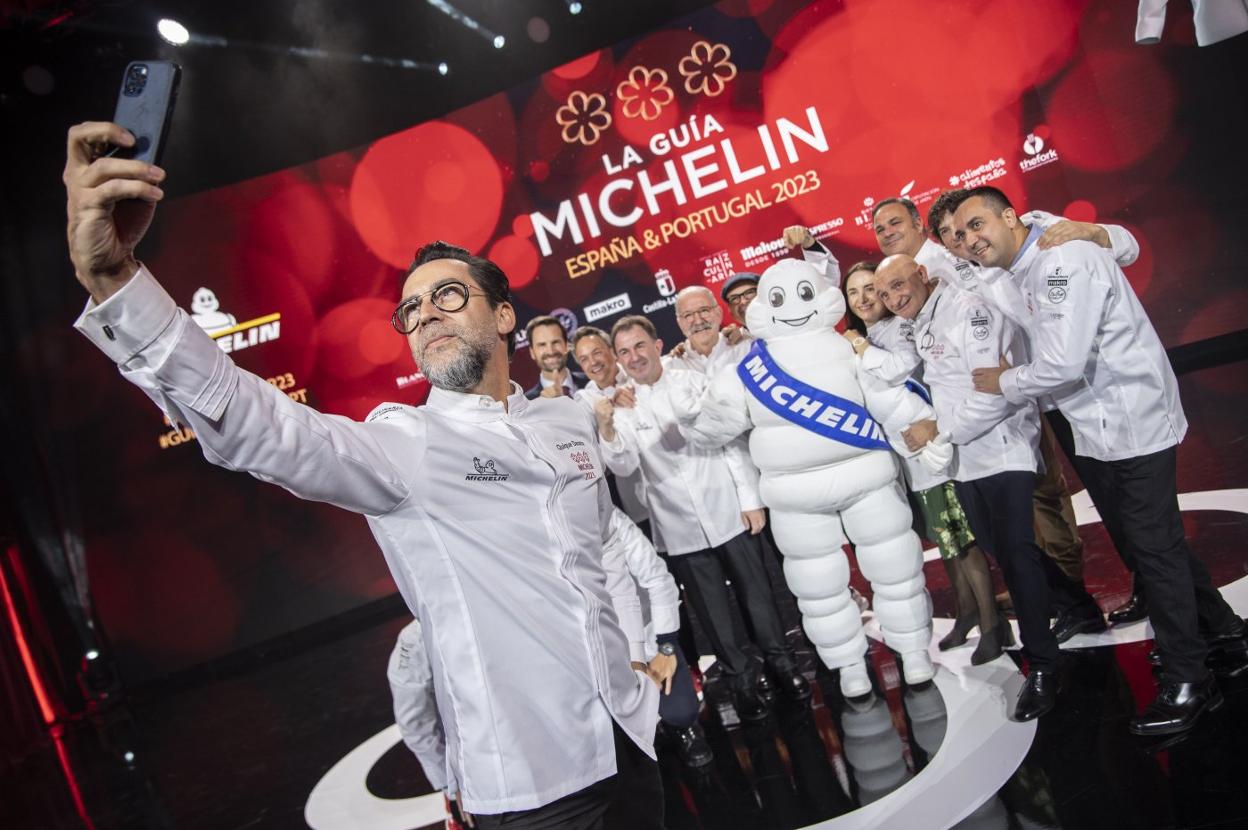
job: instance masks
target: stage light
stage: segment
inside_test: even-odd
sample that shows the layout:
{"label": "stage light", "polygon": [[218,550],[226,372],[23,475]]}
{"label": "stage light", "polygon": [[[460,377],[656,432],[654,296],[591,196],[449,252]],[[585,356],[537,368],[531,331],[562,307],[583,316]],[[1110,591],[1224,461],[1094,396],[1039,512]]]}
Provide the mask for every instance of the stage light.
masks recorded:
{"label": "stage light", "polygon": [[505,37],[495,33],[471,17],[444,0],[425,0],[428,4],[490,41],[496,49],[501,49],[505,44]]}
{"label": "stage light", "polygon": [[135,754],[131,751],[126,751],[123,755],[124,761],[128,764],[133,764],[135,758]]}
{"label": "stage light", "polygon": [[186,27],[176,21],[166,18],[159,21],[157,25],[158,32],[163,39],[172,45],[178,46],[186,44],[190,39],[190,34]]}
{"label": "stage light", "polygon": [[93,661],[97,659],[100,655],[99,650],[92,649],[85,652],[85,659],[88,661]]}
{"label": "stage light", "polygon": [[440,62],[437,67],[439,74],[445,76],[449,73],[449,65],[445,62]]}
{"label": "stage light", "polygon": [[575,15],[579,14],[583,9],[582,3],[575,0],[567,0],[567,6],[570,14]]}

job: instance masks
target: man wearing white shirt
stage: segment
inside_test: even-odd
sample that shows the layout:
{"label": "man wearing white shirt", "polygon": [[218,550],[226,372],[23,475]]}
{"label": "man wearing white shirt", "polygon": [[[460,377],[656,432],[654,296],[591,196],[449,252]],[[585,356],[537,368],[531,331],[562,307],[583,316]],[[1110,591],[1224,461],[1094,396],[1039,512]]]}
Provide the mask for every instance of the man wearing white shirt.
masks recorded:
{"label": "man wearing white shirt", "polygon": [[[910,451],[924,449],[931,441],[956,447],[950,472],[975,536],[995,557],[1015,605],[1029,670],[1014,711],[1016,720],[1032,720],[1050,711],[1056,703],[1059,646],[1049,626],[1049,587],[1062,585],[1060,571],[1035,543],[1030,515],[1038,457],[1039,413],[1033,404],[1017,404],[972,390],[971,373],[976,366],[995,366],[1015,347],[1015,328],[1001,313],[973,293],[958,290],[942,281],[932,287],[924,268],[909,255],[899,254],[886,258],[875,273],[876,296],[896,315],[914,321],[917,350],[923,362],[924,380],[931,391],[936,421],[918,421],[904,433]],[[1008,622],[1000,618],[999,631],[981,633],[1002,643],[1008,640]]]}
{"label": "man wearing white shirt", "polygon": [[506,277],[494,264],[441,242],[422,247],[403,283],[403,298],[392,318],[433,387],[426,406],[382,405],[363,423],[314,411],[234,364],[133,257],[152,219],[165,172],[139,161],[108,157],[109,146],[133,147],[136,138],[115,124],[89,123],[70,128],[66,170],[69,248],[77,277],[92,297],[76,325],[173,419],[194,429],[207,460],[281,485],[300,497],[332,503],[365,515],[411,613],[422,620],[452,775],[478,826],[550,827],[556,815],[568,826],[662,827],[662,793],[652,746],[659,690],[647,679],[639,604],[628,573],[604,564],[603,545],[611,512],[597,437],[583,409],[567,398],[528,401],[507,375],[516,322]]}
{"label": "man wearing white shirt", "polygon": [[1248,671],[1248,647],[1244,623],[1230,608],[1188,546],[1176,494],[1175,471],[1177,446],[1188,430],[1176,380],[1166,352],[1127,279],[1112,257],[1093,244],[1073,243],[1045,251],[1034,244],[1037,233],[1019,220],[1005,195],[994,188],[976,188],[955,208],[955,228],[976,260],[984,267],[1005,269],[1032,311],[1030,355],[1011,368],[987,367],[976,373],[975,388],[1017,404],[1050,396],[1061,412],[1050,414],[1060,441],[1068,429],[1071,446],[1067,449],[1105,523],[1127,546],[1146,595],[1163,672],[1156,700],[1129,725],[1133,733],[1146,736],[1175,734],[1190,729],[1203,712],[1220,707],[1224,698],[1205,660],[1213,658],[1213,668],[1232,677]]}
{"label": "man wearing white shirt", "polygon": [[677,295],[675,309],[678,326],[686,338],[683,349],[675,350],[668,359],[678,362],[679,366],[712,377],[727,366],[735,367],[750,349],[753,340],[739,328],[731,335],[722,331],[723,311],[711,290],[703,286],[692,286],[682,289]]}
{"label": "man wearing white shirt", "polygon": [[611,469],[624,474],[640,468],[645,479],[656,546],[666,552],[711,640],[725,674],[736,691],[741,715],[752,720],[766,714],[757,694],[750,659],[734,626],[725,579],[729,574],[763,655],[790,696],[803,697],[810,692],[787,642],[763,564],[759,537],[766,518],[758,491],[758,474],[743,448],[731,446],[710,451],[698,448],[685,441],[669,397],[675,385],[703,387],[706,376],[671,366],[665,367],[660,357],[662,345],[650,320],[631,315],[616,322],[611,335],[618,359],[636,383],[636,407],[616,410],[606,398],[595,405],[604,454]]}

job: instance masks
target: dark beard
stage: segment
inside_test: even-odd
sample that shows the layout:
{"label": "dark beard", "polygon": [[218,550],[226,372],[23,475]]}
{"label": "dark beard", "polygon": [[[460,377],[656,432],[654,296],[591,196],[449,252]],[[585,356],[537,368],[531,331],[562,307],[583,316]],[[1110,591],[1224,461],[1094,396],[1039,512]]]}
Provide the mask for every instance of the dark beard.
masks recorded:
{"label": "dark beard", "polygon": [[491,352],[491,348],[482,348],[466,341],[461,341],[462,347],[453,359],[440,366],[424,368],[424,372],[432,386],[449,391],[466,392],[477,386],[481,381]]}

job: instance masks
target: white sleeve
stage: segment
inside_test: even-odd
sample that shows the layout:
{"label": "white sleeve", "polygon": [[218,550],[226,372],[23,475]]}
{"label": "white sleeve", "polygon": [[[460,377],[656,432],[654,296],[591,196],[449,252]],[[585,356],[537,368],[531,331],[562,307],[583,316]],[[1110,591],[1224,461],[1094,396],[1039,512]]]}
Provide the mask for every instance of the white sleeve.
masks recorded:
{"label": "white sleeve", "polygon": [[612,418],[616,436],[610,443],[599,436],[599,442],[605,465],[618,476],[626,477],[636,472],[640,466],[639,442],[635,431],[635,414],[617,407]]}
{"label": "white sleeve", "polygon": [[761,497],[759,486],[760,475],[749,454],[748,443],[744,437],[738,437],[724,446],[722,450],[733,480],[741,511],[758,510],[764,507]]}
{"label": "white sleeve", "polygon": [[424,645],[420,622],[415,619],[400,631],[389,660],[387,675],[392,694],[395,719],[404,742],[416,757],[430,783],[435,789],[453,792],[458,788],[450,785],[446,761],[445,738],[434,695],[432,672]]}
{"label": "white sleeve", "polygon": [[647,595],[654,632],[660,635],[674,632],[679,629],[679,591],[675,581],[650,541],[624,512],[616,508],[611,513],[611,544],[616,545],[623,551],[627,568],[636,582]]}
{"label": "white sleeve", "polygon": [[1082,376],[1092,349],[1110,288],[1109,275],[1096,273],[1104,266],[1092,257],[1078,258],[1066,257],[1061,264],[1067,271],[1061,292],[1041,290],[1035,293],[1036,306],[1031,335],[1031,362],[1005,371],[1000,377],[1000,385],[1005,398],[1016,403],[1048,395]]}
{"label": "white sleeve", "polygon": [[673,389],[669,397],[678,419],[680,432],[693,445],[706,449],[722,447],[752,428],[745,387],[738,376],[736,365],[724,368],[704,386],[691,384]]}
{"label": "white sleeve", "polygon": [[[1098,226],[1106,231],[1110,242],[1110,250],[1121,267],[1126,267],[1134,263],[1139,255],[1139,247],[1138,242],[1131,232],[1122,226],[1113,224],[1101,224]],[[1024,222],[1037,223],[1043,230],[1063,221],[1067,221],[1065,217],[1060,216],[1039,210],[1034,210],[1020,217]]]}
{"label": "white sleeve", "polygon": [[802,253],[804,260],[813,266],[832,287],[839,287],[841,282],[841,272],[839,262],[829,249],[816,240],[812,248],[803,248]]}
{"label": "white sleeve", "polygon": [[603,544],[602,549],[602,565],[606,578],[606,586],[620,626],[629,641],[630,659],[639,662],[646,662],[646,637],[641,605],[633,578],[630,574],[627,560],[626,539],[616,531],[615,513],[618,512],[611,503],[605,478],[600,477],[598,483],[599,513]]}
{"label": "white sleeve", "polygon": [[[998,368],[1002,356],[1006,355],[1015,333],[1013,326],[994,308],[986,304],[978,304],[968,314],[969,319],[962,323],[962,338],[958,345],[963,353],[968,376],[975,368]],[[951,418],[938,421],[939,432],[956,445],[966,444],[993,428],[1012,413],[1014,406],[1004,396],[970,390],[959,405],[953,408]]]}
{"label": "white sleeve", "polygon": [[1167,0],[1139,0],[1135,38],[1136,43],[1142,45],[1154,44],[1159,42],[1164,28]]}
{"label": "white sleeve", "polygon": [[323,414],[293,400],[265,380],[239,368],[176,304],[143,266],[135,277],[101,305],[90,301],[74,326],[119,365],[121,374],[148,394],[171,418],[193,429],[207,460],[231,470],[243,470],[264,481],[280,484],[301,498],[327,502],[368,515],[383,515],[407,497],[407,486],[393,458],[419,449],[423,436],[382,423],[362,424],[340,416]]}

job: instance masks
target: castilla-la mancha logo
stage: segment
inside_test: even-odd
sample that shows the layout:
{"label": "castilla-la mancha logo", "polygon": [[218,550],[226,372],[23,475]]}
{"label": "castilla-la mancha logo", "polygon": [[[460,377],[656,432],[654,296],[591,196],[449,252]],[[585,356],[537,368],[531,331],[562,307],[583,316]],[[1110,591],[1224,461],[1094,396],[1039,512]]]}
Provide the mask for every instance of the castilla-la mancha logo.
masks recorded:
{"label": "castilla-la mancha logo", "polygon": [[466,481],[505,481],[509,478],[509,474],[496,468],[496,462],[492,459],[483,461],[478,457],[474,456],[472,460],[475,471],[476,470],[475,474],[468,474],[465,478]]}
{"label": "castilla-la mancha logo", "polygon": [[671,296],[675,293],[676,289],[673,277],[668,269],[664,268],[655,272],[654,275],[657,289],[661,297],[667,297]]}

